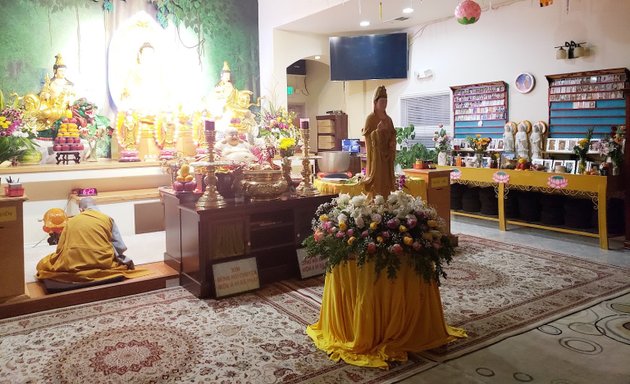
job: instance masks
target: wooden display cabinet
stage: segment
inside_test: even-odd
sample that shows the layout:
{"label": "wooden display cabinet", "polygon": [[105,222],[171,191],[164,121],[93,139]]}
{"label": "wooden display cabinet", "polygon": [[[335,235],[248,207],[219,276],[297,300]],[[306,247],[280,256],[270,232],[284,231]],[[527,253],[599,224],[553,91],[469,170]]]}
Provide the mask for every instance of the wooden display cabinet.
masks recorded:
{"label": "wooden display cabinet", "polygon": [[317,124],[317,151],[339,151],[342,149],[342,145],[341,141],[348,138],[348,123],[347,114],[343,113],[331,114],[316,116]]}
{"label": "wooden display cabinet", "polygon": [[184,201],[167,189],[162,189],[166,218],[166,245],[165,262],[170,265],[179,266],[180,276],[180,284],[200,298],[223,296],[217,290],[216,270],[224,270],[223,266],[248,266],[254,258],[257,277],[256,283],[253,287],[285,279],[300,277],[296,250],[311,232],[311,221],[318,206],[325,202],[330,202],[334,195],[290,198],[282,200],[251,202],[237,202],[228,198],[226,206],[218,208],[197,209],[193,201]]}
{"label": "wooden display cabinet", "polygon": [[27,298],[26,294],[24,272],[24,245],[23,222],[23,203],[26,199],[26,196],[18,197],[12,197],[0,196],[0,244],[2,244],[2,250],[0,253],[0,262],[2,266],[0,269],[0,302],[19,297]]}
{"label": "wooden display cabinet", "polygon": [[493,138],[501,138],[504,131],[504,126],[508,120],[508,87],[506,83],[502,81],[491,82],[456,86],[451,86],[453,97],[453,106],[454,138],[463,139],[469,136],[473,137],[477,134]]}

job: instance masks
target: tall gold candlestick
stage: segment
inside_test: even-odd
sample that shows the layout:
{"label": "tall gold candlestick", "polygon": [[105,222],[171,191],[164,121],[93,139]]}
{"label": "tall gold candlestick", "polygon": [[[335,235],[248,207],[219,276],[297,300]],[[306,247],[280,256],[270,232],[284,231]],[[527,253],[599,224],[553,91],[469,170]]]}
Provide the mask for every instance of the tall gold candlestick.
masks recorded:
{"label": "tall gold candlestick", "polygon": [[319,191],[312,185],[312,181],[311,179],[312,175],[310,163],[309,152],[309,125],[308,121],[301,121],[301,130],[303,142],[303,153],[302,164],[303,168],[302,173],[303,179],[296,189],[296,193],[301,196],[312,196],[319,195]]}
{"label": "tall gold candlestick", "polygon": [[214,121],[206,120],[204,134],[209,149],[208,154],[208,162],[206,163],[201,162],[200,164],[203,169],[204,167],[205,175],[204,179],[206,186],[204,193],[198,200],[196,204],[196,208],[210,208],[223,206],[225,205],[225,201],[216,188],[217,180],[215,172],[215,168],[214,153],[213,149],[215,144],[216,134],[214,127]]}

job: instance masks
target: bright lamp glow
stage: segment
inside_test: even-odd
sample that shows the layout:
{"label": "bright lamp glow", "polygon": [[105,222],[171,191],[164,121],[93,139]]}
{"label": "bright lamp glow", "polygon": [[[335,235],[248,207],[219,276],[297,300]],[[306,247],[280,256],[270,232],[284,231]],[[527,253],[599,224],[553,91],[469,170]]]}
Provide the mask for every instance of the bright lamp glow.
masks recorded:
{"label": "bright lamp glow", "polygon": [[317,55],[314,57],[316,60],[320,60],[321,58],[321,56]]}
{"label": "bright lamp glow", "polygon": [[370,22],[368,21],[364,21],[366,20],[360,22],[360,24],[361,27],[366,27],[370,25]]}
{"label": "bright lamp glow", "polygon": [[406,7],[408,8],[405,8],[401,11],[405,14],[409,14],[414,12],[414,9],[410,7]]}

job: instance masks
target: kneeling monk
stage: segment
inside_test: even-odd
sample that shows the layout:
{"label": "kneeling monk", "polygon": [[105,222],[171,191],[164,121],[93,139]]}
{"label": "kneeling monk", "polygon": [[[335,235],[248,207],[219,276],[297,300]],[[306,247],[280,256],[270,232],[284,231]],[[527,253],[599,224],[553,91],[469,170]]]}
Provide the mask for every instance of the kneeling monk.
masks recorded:
{"label": "kneeling monk", "polygon": [[127,249],[112,218],[99,211],[92,198],[84,198],[79,202],[80,214],[69,219],[65,228],[62,232],[55,252],[41,259],[37,266],[37,279],[50,279],[65,282],[88,282],[109,279],[123,276],[127,278],[139,277],[152,273],[147,270],[135,270],[132,261],[122,254]]}

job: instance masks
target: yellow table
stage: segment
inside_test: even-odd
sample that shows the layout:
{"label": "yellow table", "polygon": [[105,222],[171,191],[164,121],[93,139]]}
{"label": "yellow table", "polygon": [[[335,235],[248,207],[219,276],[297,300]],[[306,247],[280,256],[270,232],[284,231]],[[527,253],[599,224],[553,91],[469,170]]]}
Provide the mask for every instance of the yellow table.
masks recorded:
{"label": "yellow table", "polygon": [[[451,169],[451,183],[494,188],[498,199],[498,219],[462,212],[451,212],[454,214],[498,221],[500,230],[505,231],[508,224],[512,224],[592,237],[599,238],[600,249],[608,249],[607,200],[615,193],[623,190],[622,181],[620,176],[577,175],[560,173],[551,173],[535,171],[523,171],[500,169],[438,166],[438,169]],[[513,220],[506,220],[504,200],[511,189],[525,191],[534,191],[552,194],[563,194],[568,196],[588,198],[592,200],[598,212],[598,232],[594,233]]]}
{"label": "yellow table", "polygon": [[445,324],[439,290],[436,283],[427,283],[408,263],[404,255],[396,280],[389,280],[384,270],[376,281],[375,279],[374,264],[370,262],[359,268],[354,261],[338,265],[326,276],[319,322],[307,327],[307,334],[311,337],[318,348],[324,351],[335,361],[343,360],[349,364],[387,369],[389,361],[407,361],[407,352],[416,352],[441,346],[459,337],[466,337],[465,331],[450,327]]}

